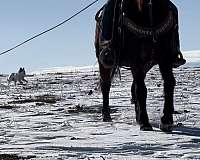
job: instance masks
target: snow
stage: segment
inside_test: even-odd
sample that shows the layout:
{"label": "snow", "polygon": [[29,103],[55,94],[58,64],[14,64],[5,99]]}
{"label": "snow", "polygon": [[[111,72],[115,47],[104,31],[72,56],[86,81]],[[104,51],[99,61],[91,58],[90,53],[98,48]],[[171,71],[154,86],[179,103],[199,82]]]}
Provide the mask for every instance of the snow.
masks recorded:
{"label": "snow", "polygon": [[130,88],[132,81],[131,73],[125,69],[121,71],[122,76],[121,82],[117,77],[113,83],[110,94],[110,100],[113,122],[102,122],[101,115],[102,97],[100,92],[94,89],[98,84],[99,78],[98,67],[96,66],[51,68],[31,73],[25,78],[29,81],[27,85],[8,86],[6,80],[6,76],[0,76],[1,85],[0,100],[0,158],[2,154],[11,155],[15,155],[29,159],[39,159],[44,160],[65,159],[74,160],[78,159],[89,160],[105,160],[110,159],[115,160],[124,159],[128,160],[137,159],[200,159],[200,124],[199,120],[200,116],[199,109],[200,104],[199,100],[200,88],[200,70],[199,65],[200,55],[200,51],[183,52],[188,63],[182,67],[173,70],[177,83],[175,90],[175,108],[177,112],[174,116],[176,127],[172,133],[168,134],[164,133],[159,130],[160,117],[162,113],[163,105],[163,83],[157,65],[148,73],[145,81],[148,89],[147,108],[150,120],[155,131],[149,132],[140,131],[138,126],[135,121],[134,105],[130,101],[131,96],[130,92]]}
{"label": "snow", "polygon": [[199,62],[200,60],[200,50],[197,50],[193,51],[187,51],[183,53],[185,58],[186,58],[189,63],[194,62],[192,63],[197,62]]}
{"label": "snow", "polygon": [[184,66],[192,67],[194,66],[195,67],[200,67],[200,62],[199,64],[200,60],[200,50],[197,50],[193,51],[187,51],[183,53],[185,58],[186,58],[187,62],[188,63]]}

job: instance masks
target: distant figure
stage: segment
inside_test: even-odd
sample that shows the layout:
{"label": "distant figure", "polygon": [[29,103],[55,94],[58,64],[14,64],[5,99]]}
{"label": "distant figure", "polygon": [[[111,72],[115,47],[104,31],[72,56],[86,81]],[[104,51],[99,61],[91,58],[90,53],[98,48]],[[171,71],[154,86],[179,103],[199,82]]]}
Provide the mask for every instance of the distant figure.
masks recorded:
{"label": "distant figure", "polygon": [[8,83],[9,86],[10,82],[14,81],[15,87],[17,82],[17,81],[21,83],[19,84],[23,84],[23,82],[29,83],[28,82],[28,81],[24,79],[24,78],[26,74],[26,73],[24,68],[20,68],[18,72],[19,73],[11,73],[7,79]]}

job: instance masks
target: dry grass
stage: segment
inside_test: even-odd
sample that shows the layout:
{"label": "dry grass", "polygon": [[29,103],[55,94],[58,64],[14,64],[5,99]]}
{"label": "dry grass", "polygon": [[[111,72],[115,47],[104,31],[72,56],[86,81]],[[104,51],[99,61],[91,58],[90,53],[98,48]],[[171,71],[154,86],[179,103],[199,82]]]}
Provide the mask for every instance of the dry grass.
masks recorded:
{"label": "dry grass", "polygon": [[0,154],[0,160],[28,160],[29,159],[36,158],[36,156],[32,156],[22,157],[15,154]]}
{"label": "dry grass", "polygon": [[8,102],[8,104],[17,104],[30,103],[34,102],[43,103],[48,103],[52,104],[56,103],[56,102],[61,100],[61,97],[55,95],[51,95],[45,94],[46,95],[32,96],[28,98],[22,99],[11,101]]}

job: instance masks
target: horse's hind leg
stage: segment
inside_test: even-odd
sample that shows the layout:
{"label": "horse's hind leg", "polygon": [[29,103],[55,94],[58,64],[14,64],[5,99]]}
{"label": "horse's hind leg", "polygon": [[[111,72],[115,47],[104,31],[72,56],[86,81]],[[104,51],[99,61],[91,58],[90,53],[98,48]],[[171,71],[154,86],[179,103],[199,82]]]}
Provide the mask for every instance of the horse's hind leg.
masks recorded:
{"label": "horse's hind leg", "polygon": [[166,132],[171,132],[173,128],[173,118],[174,106],[173,101],[174,93],[175,79],[173,74],[172,67],[166,64],[162,64],[164,65],[159,65],[160,69],[160,71],[162,75],[164,82],[164,101],[165,99],[164,105],[163,116],[161,118],[161,122],[160,129]]}
{"label": "horse's hind leg", "polygon": [[135,104],[136,120],[139,125],[140,125],[140,129],[145,131],[149,131],[153,130],[151,125],[150,125],[147,113],[146,107],[147,89],[145,85],[144,78],[145,80],[146,73],[144,69],[142,68],[137,68],[134,72],[132,68],[133,80],[134,78],[133,85],[131,90],[132,92],[132,97],[133,95],[135,99],[134,100]]}
{"label": "horse's hind leg", "polygon": [[112,121],[110,114],[109,99],[109,95],[111,84],[111,75],[112,69],[110,69],[104,68],[99,62],[100,75],[100,79],[101,77],[100,82],[101,90],[103,98],[103,106],[102,111],[103,121],[106,122]]}

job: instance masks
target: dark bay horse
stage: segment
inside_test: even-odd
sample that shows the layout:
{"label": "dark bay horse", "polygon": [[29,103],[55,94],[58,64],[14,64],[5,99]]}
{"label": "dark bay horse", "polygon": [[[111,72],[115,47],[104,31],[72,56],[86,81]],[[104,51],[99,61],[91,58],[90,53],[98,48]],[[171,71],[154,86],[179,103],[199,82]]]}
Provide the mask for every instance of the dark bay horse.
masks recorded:
{"label": "dark bay horse", "polygon": [[125,66],[130,68],[133,77],[133,81],[131,89],[132,97],[135,104],[136,120],[139,125],[141,130],[148,131],[153,130],[149,120],[146,108],[147,89],[144,82],[146,74],[154,65],[158,64],[164,83],[164,105],[163,114],[161,118],[160,129],[163,131],[168,132],[172,131],[173,125],[173,118],[174,106],[173,101],[174,93],[175,79],[173,75],[171,59],[172,59],[172,51],[170,45],[172,37],[172,33],[175,26],[173,13],[168,4],[168,0],[122,0],[117,6],[119,11],[116,15],[114,25],[115,25],[114,34],[113,53],[116,57],[114,66],[109,68],[106,67],[100,63],[99,56],[101,49],[100,41],[101,35],[101,29],[100,24],[101,16],[98,15],[95,36],[95,42],[96,54],[99,64],[100,78],[100,82],[103,99],[102,117],[104,122],[112,121],[110,113],[109,100],[109,94],[111,85],[111,81],[116,68]]}

